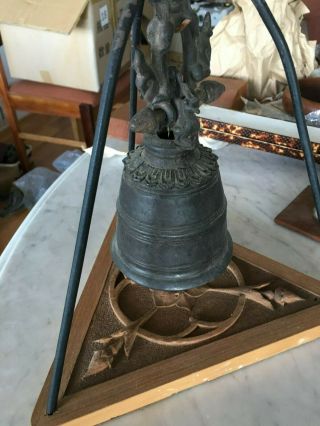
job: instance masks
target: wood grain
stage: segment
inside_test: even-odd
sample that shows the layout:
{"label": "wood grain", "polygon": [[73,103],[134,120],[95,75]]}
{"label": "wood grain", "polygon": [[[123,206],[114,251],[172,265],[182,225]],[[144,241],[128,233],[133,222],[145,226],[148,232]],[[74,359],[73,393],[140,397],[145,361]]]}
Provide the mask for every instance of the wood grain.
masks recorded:
{"label": "wood grain", "polygon": [[[84,339],[98,303],[112,262],[109,248],[115,225],[114,221],[104,242],[76,310],[69,342],[58,410],[53,416],[45,416],[45,410],[50,374],[49,374],[34,411],[31,425],[94,425],[168,397],[187,388],[209,381],[243,367],[257,362],[320,337],[320,305],[314,306],[298,312],[188,351],[169,359],[127,374],[68,396],[64,395]],[[306,276],[274,261],[235,244],[234,253],[235,257],[264,270],[276,275],[298,287],[320,296],[320,283],[314,279]]]}
{"label": "wood grain", "polygon": [[[90,323],[90,320],[94,314],[102,292],[106,278],[111,266],[112,261],[109,250],[115,228],[115,217],[110,226],[87,282],[91,285],[86,285],[75,311],[66,356],[59,396],[60,401],[63,396],[68,384],[75,364],[80,351]],[[48,392],[51,376],[51,368],[50,370],[34,411],[32,419],[43,416],[46,411],[46,405]]]}
{"label": "wood grain", "polygon": [[142,407],[161,400],[181,391],[212,380],[242,368],[261,361],[287,350],[320,337],[320,328],[319,324],[320,306],[308,310],[307,314],[300,313],[256,328],[188,352],[171,359],[118,378],[67,397],[62,400],[59,410],[53,416],[39,418],[37,425],[95,425],[110,419],[130,412]]}
{"label": "wood grain", "polygon": [[64,138],[57,137],[53,137],[44,135],[29,133],[24,132],[20,132],[19,137],[24,140],[37,142],[52,143],[59,145],[69,146],[78,148],[82,149],[86,149],[86,145],[85,142],[78,141]]}
{"label": "wood grain", "polygon": [[309,186],[275,218],[275,223],[286,228],[303,235],[320,243],[320,223],[314,216],[314,209],[315,205],[312,192],[311,187]]}
{"label": "wood grain", "polygon": [[13,108],[40,114],[47,114],[59,116],[65,116],[77,118],[81,118],[80,117],[79,105],[71,103],[64,101],[50,99],[31,97],[33,96],[23,96],[16,94],[12,94],[10,97],[10,101]]}

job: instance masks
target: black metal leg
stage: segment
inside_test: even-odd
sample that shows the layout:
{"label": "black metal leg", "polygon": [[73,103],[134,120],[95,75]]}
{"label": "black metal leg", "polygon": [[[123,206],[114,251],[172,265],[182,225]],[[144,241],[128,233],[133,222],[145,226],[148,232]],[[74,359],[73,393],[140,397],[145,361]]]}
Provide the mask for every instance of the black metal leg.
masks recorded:
{"label": "black metal leg", "polygon": [[[136,74],[135,70],[132,65],[133,65],[134,58],[136,49],[139,46],[141,37],[141,21],[144,5],[144,0],[138,0],[137,5],[137,10],[135,18],[132,29],[131,59],[130,84],[130,109],[129,116],[130,120],[136,114],[137,110],[137,97],[136,78]],[[128,150],[129,152],[135,149],[136,134],[130,128],[129,133],[129,137]]]}
{"label": "black metal leg", "polygon": [[293,102],[296,120],[302,146],[304,152],[307,170],[312,190],[318,216],[320,219],[320,186],[308,131],[304,115],[299,85],[291,54],[285,39],[276,21],[265,0],[252,0],[253,3],[267,28],[275,43],[280,55],[285,71]]}
{"label": "black metal leg", "polygon": [[113,42],[101,96],[100,104],[92,152],[86,185],[76,243],[63,314],[53,367],[48,399],[47,406],[47,414],[52,415],[56,409],[68,340],[81,276],[93,211],[102,162],[105,144],[112,108],[116,84],[120,69],[126,43],[128,39],[133,20],[136,12],[137,0],[131,0],[123,11],[120,18]]}

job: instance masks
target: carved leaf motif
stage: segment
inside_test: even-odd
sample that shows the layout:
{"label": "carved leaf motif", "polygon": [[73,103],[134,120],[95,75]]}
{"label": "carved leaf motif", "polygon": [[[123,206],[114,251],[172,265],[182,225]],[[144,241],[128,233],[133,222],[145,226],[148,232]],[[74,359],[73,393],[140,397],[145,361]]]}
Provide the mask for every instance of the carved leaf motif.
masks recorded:
{"label": "carved leaf motif", "polygon": [[[246,286],[243,279],[239,279],[239,287],[225,288],[218,288],[207,286],[174,293],[157,291],[150,290],[153,298],[154,308],[143,315],[140,319],[127,323],[126,327],[114,333],[110,336],[95,341],[97,348],[94,352],[86,373],[84,378],[100,373],[112,367],[115,359],[123,349],[125,355],[128,359],[140,329],[160,308],[176,307],[187,310],[190,314],[189,318],[190,322],[188,327],[176,335],[168,336],[167,341],[179,343],[180,340],[187,338],[198,329],[208,330],[210,334],[210,339],[224,333],[232,327],[238,320],[242,314],[247,300],[249,300],[260,305],[269,310],[281,309],[286,305],[300,302],[305,299],[290,290],[280,287],[274,289],[270,288],[272,282],[264,282],[254,286]],[[238,297],[238,302],[236,308],[230,317],[223,321],[205,321],[200,318],[195,318],[192,314],[193,308],[198,299],[208,293],[219,293]],[[118,296],[127,285],[133,284],[130,280],[124,279],[116,287]]]}
{"label": "carved leaf motif", "polygon": [[94,352],[88,368],[85,374],[84,378],[100,373],[112,367],[113,362],[120,351],[123,348],[126,357],[129,358],[130,354],[138,333],[140,327],[152,317],[158,309],[154,308],[136,321],[131,322],[128,326],[109,337],[103,338],[94,342],[101,347],[103,348],[95,351]]}
{"label": "carved leaf motif", "polygon": [[158,291],[150,290],[152,295],[152,296],[155,306],[160,307],[170,307],[175,306],[181,294],[182,293],[174,292]]}
{"label": "carved leaf motif", "polygon": [[277,305],[281,307],[283,307],[288,304],[296,303],[304,300],[303,298],[296,294],[286,289],[281,288],[277,288],[274,292],[270,290],[263,293],[266,298],[272,302],[272,301]]}
{"label": "carved leaf motif", "polygon": [[99,350],[94,352],[87,371],[84,377],[84,378],[103,372],[106,368],[110,368],[113,358],[109,358],[111,357],[103,350]]}
{"label": "carved leaf motif", "polygon": [[188,311],[192,311],[193,307],[196,302],[196,300],[208,291],[209,287],[203,287],[181,292],[176,292],[156,291],[150,289],[155,306],[160,307],[158,308],[165,307],[173,307],[175,306]]}
{"label": "carved leaf motif", "polygon": [[[211,293],[217,293],[230,295],[239,297],[244,294],[247,300],[250,300],[261,305],[270,310],[275,310],[272,304],[263,294],[251,287],[243,286],[239,287],[227,288],[219,288],[209,287],[207,291]],[[265,283],[260,286],[267,287],[271,283]]]}
{"label": "carved leaf motif", "polygon": [[96,350],[94,352],[87,371],[84,378],[100,373],[112,367],[114,359],[124,344],[124,338],[123,333],[118,333],[112,337],[95,342],[104,345],[109,345],[104,349]]}
{"label": "carved leaf motif", "polygon": [[208,291],[217,293],[228,294],[236,296],[245,295],[247,299],[252,301],[264,307],[269,310],[275,310],[276,307],[283,307],[288,304],[296,303],[304,300],[303,298],[289,290],[281,288],[278,288],[274,290],[268,289],[266,288],[272,283],[268,282],[253,286],[242,286],[234,288],[223,288],[225,289],[212,288],[210,287]]}

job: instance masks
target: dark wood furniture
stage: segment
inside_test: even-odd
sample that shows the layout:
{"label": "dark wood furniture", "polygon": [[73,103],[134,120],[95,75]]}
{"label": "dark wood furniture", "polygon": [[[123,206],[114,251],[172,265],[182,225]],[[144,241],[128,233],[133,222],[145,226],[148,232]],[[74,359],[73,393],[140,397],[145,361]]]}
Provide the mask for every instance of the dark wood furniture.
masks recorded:
{"label": "dark wood furniture", "polygon": [[[299,80],[299,84],[301,93],[304,113],[306,115],[312,112],[320,109],[320,77],[308,77]],[[294,115],[294,108],[290,91],[288,86],[283,93],[283,106],[285,110],[288,114]]]}
{"label": "dark wood furniture", "polygon": [[320,222],[316,218],[314,208],[315,210],[315,205],[311,188],[309,185],[303,192],[298,195],[296,199],[285,208],[275,219],[275,223],[293,231],[301,234],[318,242],[320,242]]}
{"label": "dark wood furniture", "polygon": [[308,24],[308,28],[309,38],[312,40],[316,40],[320,43],[320,24],[319,26],[320,18],[320,5],[319,0],[303,0],[306,5],[310,10],[310,14],[306,15],[306,19]]}

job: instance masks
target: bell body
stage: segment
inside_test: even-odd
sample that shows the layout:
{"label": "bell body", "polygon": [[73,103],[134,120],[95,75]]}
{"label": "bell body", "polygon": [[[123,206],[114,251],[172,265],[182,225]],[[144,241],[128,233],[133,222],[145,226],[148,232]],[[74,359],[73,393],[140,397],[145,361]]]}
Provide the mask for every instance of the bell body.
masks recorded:
{"label": "bell body", "polygon": [[112,245],[113,260],[125,276],[144,286],[159,290],[173,291],[184,290],[203,285],[221,274],[226,268],[232,257],[232,240],[227,230],[226,213],[226,200],[223,189],[216,157],[211,150],[200,145],[190,151],[182,151],[177,148],[173,141],[161,139],[157,136],[145,136],[144,146],[139,147],[124,160],[125,164],[117,207],[117,229]]}

